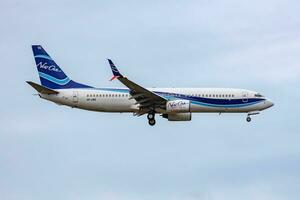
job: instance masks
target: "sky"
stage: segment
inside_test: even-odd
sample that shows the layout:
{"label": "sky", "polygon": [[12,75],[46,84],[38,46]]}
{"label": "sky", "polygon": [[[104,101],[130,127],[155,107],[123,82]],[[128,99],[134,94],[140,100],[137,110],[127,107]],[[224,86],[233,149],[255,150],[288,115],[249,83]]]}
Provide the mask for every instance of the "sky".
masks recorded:
{"label": "sky", "polygon": [[[236,0],[218,1],[214,0],[160,1],[115,0],[105,1],[48,0],[42,1],[0,0],[0,54],[2,75],[0,81],[1,96],[0,117],[0,200],[53,200],[109,199],[114,200],[228,200],[252,199],[263,200],[297,200],[300,195],[300,130],[299,126],[300,76],[300,2],[295,0],[260,0],[244,1]],[[90,112],[57,105],[38,98],[33,89],[24,82],[28,80],[39,82],[31,49],[31,44],[41,44],[69,77],[76,81],[97,87],[123,87],[118,81],[110,82],[111,74],[106,58],[111,58],[122,72],[136,82],[146,87],[219,87],[242,88],[258,91],[272,100],[275,106],[252,118],[252,123],[245,122],[246,114],[194,114],[191,122],[170,122],[157,117],[157,125],[150,128],[145,116],[135,117],[130,114],[117,114]]]}

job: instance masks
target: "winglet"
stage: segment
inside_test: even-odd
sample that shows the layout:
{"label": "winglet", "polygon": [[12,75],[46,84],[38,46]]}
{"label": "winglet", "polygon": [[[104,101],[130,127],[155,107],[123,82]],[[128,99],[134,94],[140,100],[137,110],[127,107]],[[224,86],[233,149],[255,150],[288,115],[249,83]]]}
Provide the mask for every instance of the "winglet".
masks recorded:
{"label": "winglet", "polygon": [[117,79],[121,77],[123,77],[112,61],[109,59],[107,59],[110,65],[113,75],[113,77],[109,80],[111,81],[115,79]]}

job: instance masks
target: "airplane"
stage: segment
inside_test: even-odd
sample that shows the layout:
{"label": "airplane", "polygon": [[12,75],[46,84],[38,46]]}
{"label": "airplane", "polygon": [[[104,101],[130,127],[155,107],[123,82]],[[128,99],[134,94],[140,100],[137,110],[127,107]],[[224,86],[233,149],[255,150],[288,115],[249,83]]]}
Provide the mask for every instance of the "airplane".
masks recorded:
{"label": "airplane", "polygon": [[273,106],[273,102],[269,99],[257,92],[243,89],[221,88],[146,88],[134,82],[122,75],[110,58],[108,60],[113,76],[111,80],[118,80],[127,87],[125,88],[98,88],[76,82],[70,79],[48,54],[41,45],[32,45],[33,53],[41,84],[38,84],[31,81],[26,82],[37,91],[40,98],[53,102],[57,104],[85,110],[101,112],[126,113],[131,113],[135,116],[147,115],[149,125],[154,126],[156,123],[155,116],[160,115],[170,121],[191,121],[192,117],[192,113],[247,113],[246,121],[250,123],[252,115],[257,115],[262,111]]}

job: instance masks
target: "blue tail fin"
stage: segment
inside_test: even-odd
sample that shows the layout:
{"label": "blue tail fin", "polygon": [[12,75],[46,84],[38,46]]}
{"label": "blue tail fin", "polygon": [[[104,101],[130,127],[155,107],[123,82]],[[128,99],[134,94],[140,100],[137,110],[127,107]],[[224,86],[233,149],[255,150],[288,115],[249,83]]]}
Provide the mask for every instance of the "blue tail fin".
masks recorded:
{"label": "blue tail fin", "polygon": [[36,64],[40,79],[42,85],[48,88],[55,89],[76,88],[90,88],[90,86],[89,86],[72,81],[62,70],[40,45],[32,45],[32,48]]}

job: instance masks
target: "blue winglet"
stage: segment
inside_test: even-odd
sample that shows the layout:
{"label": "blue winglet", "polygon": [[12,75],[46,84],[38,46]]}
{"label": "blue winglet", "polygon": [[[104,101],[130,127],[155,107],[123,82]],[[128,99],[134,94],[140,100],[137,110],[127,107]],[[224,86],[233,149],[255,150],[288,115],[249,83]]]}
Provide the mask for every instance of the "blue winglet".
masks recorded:
{"label": "blue winglet", "polygon": [[113,75],[113,76],[110,81],[115,80],[113,79],[117,79],[124,76],[122,76],[122,75],[111,60],[109,59],[107,59],[110,65]]}

